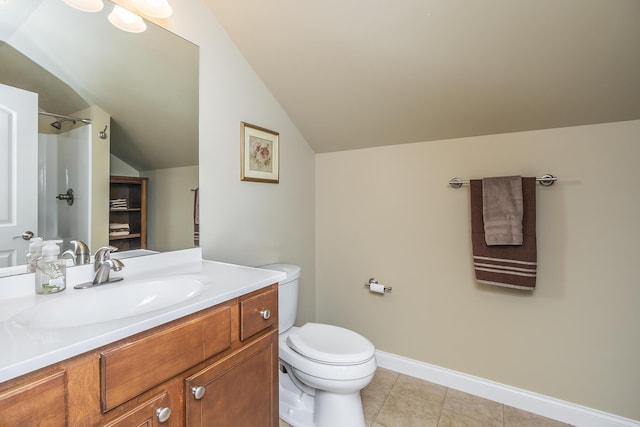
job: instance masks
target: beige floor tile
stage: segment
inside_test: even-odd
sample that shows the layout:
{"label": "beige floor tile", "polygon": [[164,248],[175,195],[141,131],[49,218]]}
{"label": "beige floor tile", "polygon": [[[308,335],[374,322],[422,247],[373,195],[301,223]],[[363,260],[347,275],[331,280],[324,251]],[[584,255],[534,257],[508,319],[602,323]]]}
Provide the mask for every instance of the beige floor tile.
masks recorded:
{"label": "beige floor tile", "polygon": [[406,396],[419,396],[439,405],[442,405],[446,394],[447,388],[436,384],[405,375],[400,374],[391,391]]}
{"label": "beige floor tile", "polygon": [[489,400],[452,389],[447,389],[446,397],[444,401],[443,412],[455,414],[478,421],[482,422],[484,426],[493,426],[502,427],[503,423],[503,405]]}
{"label": "beige floor tile", "polygon": [[371,383],[361,391],[361,395],[365,417],[367,425],[371,425],[376,418],[399,375],[397,372],[392,371],[381,368],[378,368]]}
{"label": "beige floor tile", "polygon": [[369,385],[361,391],[365,392],[372,389],[379,390],[387,394],[390,392],[393,386],[401,374],[387,369],[381,368],[377,368],[374,377]]}
{"label": "beige floor tile", "polygon": [[[569,425],[495,402],[415,378],[382,368],[378,368],[372,381],[361,393],[367,427],[570,427]],[[292,427],[281,419],[278,427]]]}
{"label": "beige floor tile", "polygon": [[363,389],[365,390],[372,387],[383,389],[390,391],[393,386],[396,382],[398,378],[401,374],[400,373],[383,368],[377,368],[376,372],[368,386]]}
{"label": "beige floor tile", "polygon": [[384,427],[437,427],[439,417],[441,409],[441,405],[431,402],[423,396],[415,396],[403,395],[393,391],[392,390],[374,422]]}
{"label": "beige floor tile", "polygon": [[467,416],[443,409],[441,416],[439,420],[438,427],[486,427],[486,422],[477,420],[467,417]]}
{"label": "beige floor tile", "polygon": [[570,425],[525,411],[505,405],[504,408],[504,427],[568,427]]}

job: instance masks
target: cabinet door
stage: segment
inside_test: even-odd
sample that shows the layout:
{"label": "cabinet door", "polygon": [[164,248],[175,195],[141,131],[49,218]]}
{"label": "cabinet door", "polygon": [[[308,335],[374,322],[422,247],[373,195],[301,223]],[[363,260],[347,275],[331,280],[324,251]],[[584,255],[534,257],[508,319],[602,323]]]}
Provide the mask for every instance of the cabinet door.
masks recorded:
{"label": "cabinet door", "polygon": [[4,392],[0,393],[0,426],[7,427],[37,425],[43,427],[63,427],[67,424],[66,419],[65,380],[65,372],[62,371]]}
{"label": "cabinet door", "polygon": [[145,395],[134,399],[114,409],[102,417],[101,421],[98,425],[104,427],[184,427],[184,381],[179,376],[162,384]]}
{"label": "cabinet door", "polygon": [[168,404],[168,396],[166,392],[154,398],[153,398],[111,422],[104,424],[104,427],[153,427],[166,425],[173,415]]}
{"label": "cabinet door", "polygon": [[278,354],[278,341],[277,330],[273,330],[240,350],[216,362],[186,379],[186,426],[227,427],[278,427],[278,378],[277,374]]}

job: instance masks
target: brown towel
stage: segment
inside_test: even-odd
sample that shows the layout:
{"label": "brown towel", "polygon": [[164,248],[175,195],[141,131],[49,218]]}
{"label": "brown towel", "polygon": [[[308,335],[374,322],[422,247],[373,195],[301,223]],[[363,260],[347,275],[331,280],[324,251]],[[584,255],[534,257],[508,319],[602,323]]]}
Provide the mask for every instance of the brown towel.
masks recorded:
{"label": "brown towel", "polygon": [[535,192],[536,178],[522,178],[523,210],[523,241],[521,246],[488,246],[485,241],[485,236],[483,220],[483,203],[482,180],[471,180],[470,184],[471,212],[471,225],[474,268],[477,282],[487,284],[526,290],[531,290],[535,289],[537,262],[536,231],[536,220],[535,216],[536,208]]}
{"label": "brown towel", "polygon": [[194,189],[194,204],[193,213],[194,221],[193,219],[194,227],[194,246],[199,246],[199,187]]}
{"label": "brown towel", "polygon": [[523,240],[522,229],[523,208],[522,191],[522,181],[520,176],[486,178],[482,180],[483,204],[483,218],[486,244],[490,246],[497,245],[521,245]]}

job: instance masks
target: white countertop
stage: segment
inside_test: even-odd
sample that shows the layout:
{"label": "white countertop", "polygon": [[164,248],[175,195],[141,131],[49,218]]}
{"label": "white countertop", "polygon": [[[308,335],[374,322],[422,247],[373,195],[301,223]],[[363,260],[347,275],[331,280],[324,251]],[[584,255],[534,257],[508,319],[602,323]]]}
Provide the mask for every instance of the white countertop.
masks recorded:
{"label": "white countertop", "polygon": [[[208,282],[199,295],[189,300],[160,309],[124,318],[75,327],[42,329],[26,327],[15,321],[15,317],[24,311],[53,298],[64,298],[78,292],[87,293],[98,289],[73,289],[74,285],[91,280],[93,273],[93,265],[77,266],[67,270],[67,290],[55,295],[35,295],[33,273],[10,277],[0,277],[0,383],[49,365],[86,352],[135,334],[210,307],[285,279],[286,273],[224,263],[202,260],[199,247],[186,250],[162,253],[124,260],[125,266],[122,271],[112,273],[112,277],[122,276],[126,280],[119,282],[124,287],[129,279],[149,278],[164,275],[180,275],[205,277]],[[112,285],[103,285],[98,288],[104,288]]]}

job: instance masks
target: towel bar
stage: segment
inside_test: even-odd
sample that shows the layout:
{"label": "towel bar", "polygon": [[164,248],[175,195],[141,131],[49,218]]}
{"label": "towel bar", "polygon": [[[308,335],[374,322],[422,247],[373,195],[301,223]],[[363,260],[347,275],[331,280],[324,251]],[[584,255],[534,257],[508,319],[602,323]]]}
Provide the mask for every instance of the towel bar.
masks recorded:
{"label": "towel bar", "polygon": [[[546,174],[541,177],[535,180],[543,186],[549,186],[553,185],[556,180],[557,182],[557,177],[550,174]],[[460,187],[465,184],[469,184],[470,180],[463,180],[457,177],[452,179],[448,182],[451,187],[456,189]]]}

